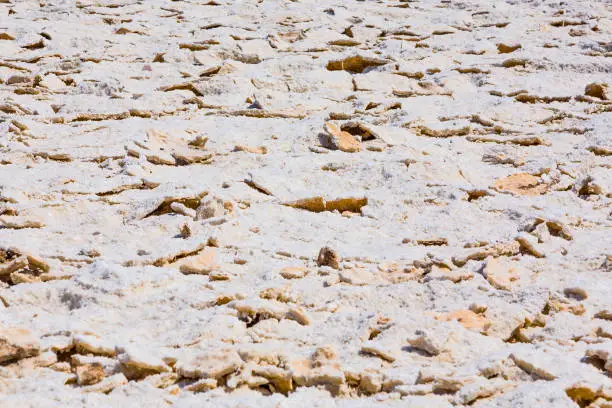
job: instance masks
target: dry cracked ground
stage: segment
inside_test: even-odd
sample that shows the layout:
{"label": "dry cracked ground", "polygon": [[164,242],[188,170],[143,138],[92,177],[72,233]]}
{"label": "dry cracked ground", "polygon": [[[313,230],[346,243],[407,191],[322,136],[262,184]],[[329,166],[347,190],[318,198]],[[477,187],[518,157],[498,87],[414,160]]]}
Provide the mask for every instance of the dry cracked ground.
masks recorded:
{"label": "dry cracked ground", "polygon": [[0,0],[0,406],[5,407],[479,407],[612,407],[612,4],[606,1],[372,0]]}

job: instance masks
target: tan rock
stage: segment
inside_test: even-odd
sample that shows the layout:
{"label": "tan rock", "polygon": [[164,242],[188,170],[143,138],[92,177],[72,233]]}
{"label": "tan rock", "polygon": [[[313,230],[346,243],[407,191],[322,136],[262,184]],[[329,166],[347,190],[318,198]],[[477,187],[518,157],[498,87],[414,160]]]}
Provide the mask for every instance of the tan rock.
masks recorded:
{"label": "tan rock", "polygon": [[118,354],[117,358],[121,365],[121,369],[125,376],[130,380],[139,380],[151,375],[153,375],[171,371],[171,369],[162,359],[132,346],[128,348],[118,348]]}
{"label": "tan rock", "polygon": [[0,216],[0,227],[10,229],[40,228],[44,227],[46,225],[43,221],[24,216]]}
{"label": "tan rock", "polygon": [[285,203],[283,204],[291,207],[296,208],[307,210],[313,212],[321,212],[326,211],[326,202],[324,198],[320,196],[314,196],[316,197],[311,197],[297,200]]}
{"label": "tan rock", "polygon": [[435,316],[436,320],[445,321],[458,321],[461,325],[467,329],[481,332],[486,330],[490,326],[490,322],[485,317],[470,310],[459,310],[452,312]]}
{"label": "tan rock", "polygon": [[471,247],[466,250],[467,254],[455,256],[452,260],[455,265],[462,266],[471,260],[484,260],[490,256],[494,257],[503,256],[512,256],[520,253],[521,247],[519,243],[515,240],[508,242],[499,242],[494,244],[475,247]]}
{"label": "tan rock", "polygon": [[388,62],[381,59],[366,57],[359,55],[355,55],[339,60],[332,60],[327,63],[327,69],[331,71],[335,71],[340,70],[348,71],[352,73],[360,73],[370,67],[374,67],[384,65]]}
{"label": "tan rock", "polygon": [[150,162],[159,165],[184,165],[196,163],[201,163],[209,161],[213,157],[211,153],[192,148],[187,141],[171,136],[165,132],[154,129],[147,129],[147,142],[135,142],[136,147],[128,147],[128,154],[139,158],[141,154]]}
{"label": "tan rock", "polygon": [[357,121],[352,121],[344,123],[340,126],[340,130],[352,134],[350,135],[359,136],[362,141],[372,140],[377,139],[381,139],[381,136],[377,130],[372,126],[366,123]]}
{"label": "tan rock", "polygon": [[13,361],[38,355],[40,351],[40,347],[38,339],[34,336],[30,330],[23,328],[12,328],[0,327],[0,363],[8,363]]}
{"label": "tan rock", "polygon": [[338,211],[344,215],[346,213],[361,214],[361,210],[363,206],[367,205],[368,199],[364,197],[351,197],[339,198],[331,200],[327,200],[320,196],[316,196],[283,203],[283,205],[306,210],[313,212],[334,211]]}
{"label": "tan rock", "polygon": [[82,354],[91,354],[96,355],[113,357],[116,355],[115,346],[112,344],[92,335],[77,335],[73,337],[73,341],[76,351]]}
{"label": "tan rock", "polygon": [[234,147],[234,151],[242,151],[255,154],[259,154],[263,155],[268,153],[268,149],[264,146],[251,147],[249,146],[237,145]]}
{"label": "tan rock", "polygon": [[520,279],[520,266],[517,264],[501,257],[496,258],[492,257],[488,257],[483,270],[483,275],[491,285],[497,289],[509,291],[512,289],[513,284]]}
{"label": "tan rock", "polygon": [[308,269],[304,267],[286,267],[282,269],[281,268],[280,274],[283,278],[288,279],[299,279],[305,277],[308,273]]}
{"label": "tan rock", "polygon": [[539,246],[537,238],[527,233],[523,232],[516,237],[516,241],[518,242],[520,246],[521,252],[526,253],[538,258],[544,258],[545,254],[540,246]]}
{"label": "tan rock", "polygon": [[298,298],[293,293],[290,286],[288,284],[287,286],[277,287],[273,287],[262,290],[259,294],[259,297],[263,299],[273,300],[285,303],[293,302],[293,303],[297,302]]}
{"label": "tan rock", "polygon": [[21,360],[19,363],[20,366],[27,369],[31,369],[41,367],[50,367],[54,365],[58,362],[58,358],[55,352],[49,351],[41,351],[39,355]]}
{"label": "tan rock", "polygon": [[493,187],[497,191],[510,193],[518,195],[534,196],[544,194],[547,190],[547,186],[540,181],[538,177],[533,176],[527,173],[517,173],[496,181]]}
{"label": "tan rock", "polygon": [[394,390],[400,393],[402,396],[413,395],[421,396],[429,394],[433,394],[433,383],[428,383],[426,384],[404,385],[395,386]]}
{"label": "tan rock", "polygon": [[10,274],[10,278],[11,282],[15,285],[23,283],[33,283],[40,282],[43,280],[39,277],[34,275],[31,275],[26,273],[14,272]]}
{"label": "tan rock", "polygon": [[408,343],[413,347],[417,349],[422,350],[433,356],[437,356],[445,350],[445,345],[448,339],[446,334],[439,330],[430,330],[417,329],[411,337],[408,338]]}
{"label": "tan rock", "polygon": [[58,372],[69,373],[70,373],[72,368],[69,362],[58,362],[48,367],[51,369]]}
{"label": "tan rock", "polygon": [[166,373],[155,374],[147,377],[142,381],[151,385],[156,388],[160,388],[165,389],[170,387],[177,383],[180,377],[175,373],[170,372]]}
{"label": "tan rock", "polygon": [[361,286],[372,284],[378,282],[375,275],[369,271],[363,268],[353,268],[342,270],[339,274],[339,280],[350,285]]}
{"label": "tan rock", "polygon": [[38,276],[51,270],[49,263],[41,258],[24,252],[16,248],[0,248],[0,276],[5,275],[9,275],[14,272],[23,272],[32,275]]}
{"label": "tan rock", "polygon": [[522,48],[521,44],[508,44],[500,43],[498,44],[497,45],[498,53],[502,54],[505,53],[510,53],[515,51],[518,49]]}
{"label": "tan rock", "polygon": [[397,357],[395,352],[386,344],[383,342],[375,340],[371,340],[364,343],[361,348],[362,352],[374,355],[386,361],[391,362],[395,361]]}
{"label": "tan rock", "polygon": [[14,272],[27,268],[29,264],[27,257],[23,255],[4,263],[0,264],[0,276],[4,276],[12,274]]}
{"label": "tan rock", "polygon": [[297,385],[307,387],[319,385],[324,385],[339,386],[345,383],[345,377],[343,372],[340,368],[333,365],[323,365],[325,366],[312,367],[305,370],[296,368],[295,366],[292,366],[293,370],[293,379]]}
{"label": "tan rock", "polygon": [[212,270],[208,275],[210,280],[213,281],[225,281],[230,280],[232,276],[229,272],[222,270]]}
{"label": "tan rock", "polygon": [[216,254],[214,249],[210,247],[206,247],[198,254],[194,256],[186,258],[181,264],[180,262],[179,271],[185,274],[196,274],[205,275],[215,270],[219,267],[216,261]]}
{"label": "tan rock", "polygon": [[292,372],[288,370],[274,366],[266,365],[268,366],[258,366],[253,369],[253,374],[266,378],[269,382],[273,384],[278,391],[285,394],[286,394],[294,389]]}
{"label": "tan rock", "polygon": [[54,74],[49,74],[44,76],[40,82],[40,85],[52,91],[57,91],[62,89],[66,87],[66,85],[59,77]]}
{"label": "tan rock", "polygon": [[341,151],[349,153],[353,153],[361,151],[361,144],[354,136],[347,132],[340,129],[334,124],[330,122],[326,122],[324,127],[327,137],[327,146],[332,149]]}
{"label": "tan rock", "polygon": [[216,197],[207,198],[202,200],[199,206],[196,210],[196,220],[202,220],[215,217],[220,217],[225,215],[225,211],[224,202],[221,198]]}
{"label": "tan rock", "polygon": [[578,286],[571,286],[564,289],[564,294],[569,298],[575,299],[579,301],[583,301],[588,298],[588,293],[586,289],[582,287]]}
{"label": "tan rock", "polygon": [[170,207],[175,213],[183,215],[191,218],[195,218],[196,216],[196,211],[190,208],[185,206],[184,204],[177,202],[171,202]]}
{"label": "tan rock", "polygon": [[293,374],[293,380],[297,386],[311,386],[322,385],[328,387],[332,387],[331,391],[335,393],[339,392],[338,387],[345,383],[345,376],[337,361],[337,356],[335,350],[332,346],[324,346],[316,349],[309,359],[299,359],[290,361],[290,368]]}
{"label": "tan rock", "polygon": [[519,367],[523,370],[528,373],[549,381],[558,378],[558,376],[555,371],[554,357],[545,355],[542,353],[533,352],[522,350],[519,352],[515,352],[510,355],[510,357],[515,363]]}
{"label": "tan rock", "polygon": [[366,394],[374,394],[380,392],[382,388],[383,378],[382,374],[378,372],[374,371],[366,371],[361,373],[359,385],[359,389]]}
{"label": "tan rock", "polygon": [[108,393],[114,389],[128,383],[127,378],[121,373],[105,378],[101,381],[95,384],[83,387],[80,391],[85,392]]}
{"label": "tan rock", "polygon": [[505,390],[514,386],[515,385],[501,378],[485,379],[478,378],[476,381],[464,385],[455,396],[455,400],[457,403],[466,405],[472,403],[478,399],[489,397],[497,393],[503,392]]}
{"label": "tan rock", "polygon": [[239,369],[243,363],[241,358],[235,350],[226,348],[220,349],[213,349],[201,352],[195,352],[190,356],[178,360],[175,366],[176,372],[181,376],[186,378],[201,379],[199,378],[210,379],[218,379]]}
{"label": "tan rock", "polygon": [[249,324],[254,324],[265,319],[275,319],[280,320],[286,317],[289,308],[283,303],[255,298],[249,299],[231,302],[228,306],[237,311],[239,318]]}
{"label": "tan rock", "polygon": [[470,376],[443,375],[435,378],[433,384],[433,389],[434,393],[455,393],[460,390],[464,386],[473,382],[474,378]]}
{"label": "tan rock", "polygon": [[184,390],[190,391],[195,393],[207,391],[216,388],[218,384],[217,380],[213,378],[204,378],[186,386]]}
{"label": "tan rock", "polygon": [[300,307],[294,307],[290,309],[289,309],[286,315],[288,319],[297,321],[299,324],[304,325],[309,325],[311,320],[304,310]]}
{"label": "tan rock", "polygon": [[612,407],[612,386],[602,385],[583,380],[572,384],[565,388],[565,392],[569,398],[571,398],[578,406],[586,406],[596,408],[607,408]]}
{"label": "tan rock", "polygon": [[589,96],[603,100],[611,100],[610,96],[607,83],[591,83],[586,85],[584,95]]}
{"label": "tan rock", "polygon": [[586,356],[598,359],[603,363],[604,369],[610,373],[612,373],[612,343],[605,343],[600,345],[595,345],[589,348],[586,353]]}
{"label": "tan rock", "polygon": [[417,127],[417,133],[424,136],[440,138],[445,138],[457,136],[464,136],[469,134],[471,130],[470,126],[463,122],[456,123],[452,122],[447,123],[443,122],[435,125],[426,126],[422,125]]}
{"label": "tan rock", "polygon": [[447,280],[456,283],[466,280],[470,280],[474,277],[474,273],[468,270],[462,269],[451,269],[444,267],[433,265],[430,273],[425,276],[425,281],[436,280],[442,281]]}
{"label": "tan rock", "polygon": [[520,66],[520,67],[524,67],[527,65],[528,61],[527,59],[521,58],[509,58],[511,59],[504,60],[501,65],[505,68],[510,68]]}
{"label": "tan rock", "polygon": [[94,363],[88,364],[81,365],[76,368],[77,384],[84,386],[96,384],[103,380],[105,377],[105,373],[102,364],[98,363]]}

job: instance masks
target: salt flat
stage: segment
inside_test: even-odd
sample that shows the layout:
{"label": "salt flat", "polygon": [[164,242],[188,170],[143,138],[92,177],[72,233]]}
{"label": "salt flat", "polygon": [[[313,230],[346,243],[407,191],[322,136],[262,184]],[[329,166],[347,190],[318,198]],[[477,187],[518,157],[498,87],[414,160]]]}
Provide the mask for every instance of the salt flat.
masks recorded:
{"label": "salt flat", "polygon": [[5,407],[529,407],[612,407],[612,88],[612,5],[607,1],[345,0],[80,0],[0,0],[0,406]]}

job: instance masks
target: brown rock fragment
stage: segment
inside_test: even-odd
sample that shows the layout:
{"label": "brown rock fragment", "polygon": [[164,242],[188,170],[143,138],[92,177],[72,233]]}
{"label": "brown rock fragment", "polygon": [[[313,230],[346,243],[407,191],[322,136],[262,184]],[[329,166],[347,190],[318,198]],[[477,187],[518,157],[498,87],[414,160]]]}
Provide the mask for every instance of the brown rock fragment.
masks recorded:
{"label": "brown rock fragment", "polygon": [[287,320],[288,319],[293,320],[304,326],[310,324],[310,319],[309,317],[304,310],[300,307],[294,307],[289,310],[286,315]]}
{"label": "brown rock fragment", "polygon": [[377,139],[381,138],[376,131],[369,125],[365,123],[359,122],[347,122],[342,124],[340,128],[342,132],[343,131],[355,136],[359,136],[362,141]]}
{"label": "brown rock fragment", "polygon": [[320,251],[317,260],[317,264],[320,266],[329,266],[335,269],[339,269],[339,262],[342,260],[338,253],[334,250],[328,247],[323,247]]}
{"label": "brown rock fragment", "polygon": [[105,374],[104,369],[101,363],[96,363],[80,365],[76,369],[77,383],[80,385],[88,385],[97,384],[105,378]]}
{"label": "brown rock fragment", "polygon": [[0,216],[0,228],[14,229],[37,228],[41,228],[46,225],[41,221],[20,216]]}
{"label": "brown rock fragment", "polygon": [[537,238],[529,234],[523,232],[516,237],[516,241],[519,243],[521,252],[526,253],[538,258],[544,258],[545,255],[540,248],[537,242]]}
{"label": "brown rock fragment", "polygon": [[372,370],[367,370],[362,373],[360,378],[359,389],[366,394],[374,394],[380,392],[382,388],[382,380],[383,382],[382,374],[376,371]]}
{"label": "brown rock fragment", "polygon": [[78,353],[83,354],[89,354],[112,357],[116,355],[115,346],[99,338],[92,335],[78,335],[73,338],[73,343],[75,348]]}
{"label": "brown rock fragment", "polygon": [[610,100],[610,97],[608,88],[609,88],[607,83],[591,83],[585,86],[585,96],[589,96],[603,100]]}
{"label": "brown rock fragment", "polygon": [[365,57],[358,55],[348,57],[341,60],[332,60],[328,62],[326,68],[331,71],[335,71],[342,70],[347,71],[353,73],[361,73],[368,68],[373,67],[384,65],[388,62],[387,61],[375,58]]}
{"label": "brown rock fragment", "polygon": [[341,213],[347,212],[360,214],[363,206],[367,205],[368,201],[367,197],[351,197],[339,198],[332,200],[327,200],[320,196],[316,196],[283,203],[283,205],[306,210],[313,212],[333,211],[337,211]]}
{"label": "brown rock fragment", "polygon": [[608,408],[612,406],[612,388],[598,385],[585,381],[580,381],[571,385],[565,389],[566,394],[577,404],[582,407],[586,406],[594,408]]}
{"label": "brown rock fragment", "polygon": [[264,146],[251,147],[251,146],[236,145],[234,148],[234,151],[242,151],[255,154],[259,154],[263,155],[268,153],[268,149]]}
{"label": "brown rock fragment", "polygon": [[594,358],[598,359],[603,363],[603,367],[608,373],[612,373],[612,346],[608,343],[604,343],[600,345],[595,345],[589,348],[586,353],[586,357]]}
{"label": "brown rock fragment", "polygon": [[502,66],[505,68],[510,68],[519,66],[521,67],[525,67],[527,63],[526,59],[515,58],[511,58],[504,61],[503,60]]}
{"label": "brown rock fragment", "polygon": [[502,54],[506,53],[510,53],[515,51],[518,49],[522,48],[521,44],[506,44],[500,43],[498,44],[497,45],[498,53]]}
{"label": "brown rock fragment", "polygon": [[108,393],[114,389],[128,383],[127,378],[121,373],[104,378],[101,382],[88,386],[82,388],[82,391],[85,392]]}
{"label": "brown rock fragment", "polygon": [[326,203],[323,197],[320,196],[312,197],[297,200],[283,204],[291,207],[296,208],[307,210],[313,212],[322,212],[326,210]]}

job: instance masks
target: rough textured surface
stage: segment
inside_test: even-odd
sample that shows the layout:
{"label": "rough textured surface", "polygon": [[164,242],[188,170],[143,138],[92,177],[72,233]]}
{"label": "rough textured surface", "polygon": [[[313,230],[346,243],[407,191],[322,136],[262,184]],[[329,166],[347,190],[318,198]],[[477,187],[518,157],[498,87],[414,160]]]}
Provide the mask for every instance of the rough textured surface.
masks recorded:
{"label": "rough textured surface", "polygon": [[612,327],[611,136],[612,10],[608,1],[357,0],[0,0],[0,406],[5,407],[350,407],[609,407],[612,403]]}

